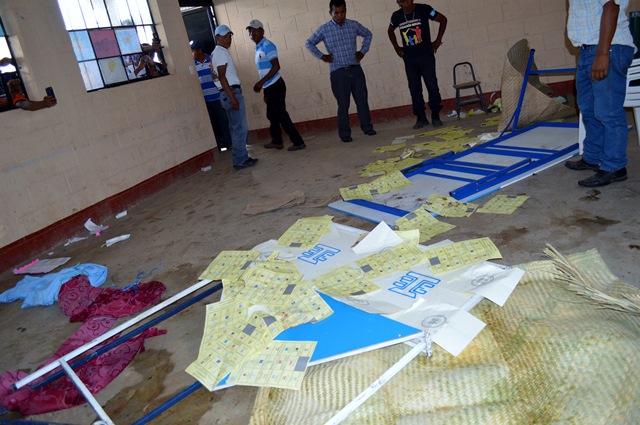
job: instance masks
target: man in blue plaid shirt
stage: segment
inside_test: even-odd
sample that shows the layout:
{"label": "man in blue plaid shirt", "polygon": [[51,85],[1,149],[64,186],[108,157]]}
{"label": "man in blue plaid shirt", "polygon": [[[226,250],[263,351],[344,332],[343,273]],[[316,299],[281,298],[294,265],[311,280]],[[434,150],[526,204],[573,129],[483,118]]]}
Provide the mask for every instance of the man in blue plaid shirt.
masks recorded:
{"label": "man in blue plaid shirt", "polygon": [[[306,47],[314,56],[323,61],[329,63],[331,87],[338,104],[338,122],[339,136],[344,143],[353,141],[350,127],[348,114],[351,96],[353,96],[357,109],[362,131],[367,135],[372,136],[376,134],[371,122],[366,81],[360,62],[369,49],[372,41],[372,32],[357,21],[346,19],[346,0],[330,0],[330,12],[332,20],[320,26],[306,42]],[[320,51],[316,45],[323,41],[327,51],[326,54]],[[357,48],[357,36],[363,37],[361,50]]]}

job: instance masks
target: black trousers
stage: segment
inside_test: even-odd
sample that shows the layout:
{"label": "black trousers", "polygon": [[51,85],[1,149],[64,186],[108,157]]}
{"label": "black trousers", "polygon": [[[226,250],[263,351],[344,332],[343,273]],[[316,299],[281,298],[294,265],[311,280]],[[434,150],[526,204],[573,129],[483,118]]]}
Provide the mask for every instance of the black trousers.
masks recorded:
{"label": "black trousers", "polygon": [[219,99],[209,102],[205,102],[216,140],[218,148],[226,148],[230,149],[232,145],[231,137],[228,119],[225,111],[221,104]]}
{"label": "black trousers", "polygon": [[286,85],[282,77],[274,83],[264,89],[264,97],[267,107],[267,117],[270,123],[270,134],[272,144],[283,145],[283,138],[281,128],[285,130],[294,145],[298,146],[304,144],[303,139],[295,127],[286,109]]}
{"label": "black trousers", "polygon": [[428,52],[415,58],[404,56],[405,69],[412,101],[413,112],[419,118],[425,118],[425,103],[423,95],[422,81],[423,79],[428,93],[429,99],[428,103],[433,115],[438,114],[442,108],[442,101],[438,85],[436,74],[436,66],[435,55],[431,49]]}
{"label": "black trousers", "polygon": [[343,68],[331,72],[330,77],[332,91],[338,103],[338,129],[340,138],[351,137],[351,132],[349,122],[349,109],[351,96],[353,96],[356,105],[362,131],[365,132],[373,130],[368,102],[368,94],[365,75],[360,65]]}

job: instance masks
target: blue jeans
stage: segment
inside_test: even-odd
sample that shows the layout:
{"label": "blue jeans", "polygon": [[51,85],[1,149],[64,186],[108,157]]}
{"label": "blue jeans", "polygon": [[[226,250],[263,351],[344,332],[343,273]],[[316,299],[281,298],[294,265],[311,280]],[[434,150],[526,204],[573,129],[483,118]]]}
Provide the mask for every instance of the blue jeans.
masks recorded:
{"label": "blue jeans", "polygon": [[610,61],[607,78],[600,81],[591,81],[591,68],[595,58],[597,45],[580,47],[576,78],[577,96],[578,106],[581,112],[586,132],[584,143],[583,159],[588,163],[599,164],[602,171],[616,171],[626,166],[627,162],[626,153],[628,134],[626,113],[623,107],[626,91],[626,83],[627,71],[633,59],[634,51],[633,47],[618,45],[612,45],[609,54]]}
{"label": "blue jeans", "polygon": [[232,142],[232,159],[233,165],[243,165],[249,158],[246,147],[248,132],[248,128],[245,105],[241,87],[233,87],[232,90],[239,104],[238,110],[234,110],[230,99],[224,91],[221,91],[220,101],[227,114]]}

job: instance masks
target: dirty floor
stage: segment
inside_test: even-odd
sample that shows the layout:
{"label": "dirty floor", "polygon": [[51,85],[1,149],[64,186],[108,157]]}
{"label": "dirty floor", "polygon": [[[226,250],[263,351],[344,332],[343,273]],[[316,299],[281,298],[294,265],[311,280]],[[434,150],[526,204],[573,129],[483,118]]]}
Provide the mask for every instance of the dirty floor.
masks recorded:
{"label": "dirty floor", "polygon": [[[390,144],[395,137],[418,133],[410,128],[414,121],[407,119],[375,125],[378,135],[370,137],[353,128],[354,143],[341,143],[335,131],[305,135],[308,149],[294,152],[267,150],[257,140],[250,145],[250,154],[260,160],[256,167],[239,171],[232,170],[230,152],[221,153],[210,171],[197,173],[129,209],[126,217],[101,223],[111,227],[101,235],[43,253],[40,258],[70,256],[71,263],[98,263],[108,267],[109,273],[106,285],[125,286],[132,283],[138,273],[163,266],[146,280],[161,280],[167,287],[165,299],[194,284],[200,274],[220,251],[248,249],[269,239],[276,239],[299,218],[329,214],[339,223],[367,230],[374,228],[374,223],[327,209],[326,202],[338,194],[338,188],[371,180],[358,176],[358,170],[370,162],[396,154],[373,154],[374,147]],[[487,236],[493,240],[504,256],[500,263],[511,265],[542,259],[542,251],[548,242],[563,253],[581,252],[596,247],[611,270],[628,283],[640,287],[640,151],[635,129],[629,133],[629,180],[598,189],[585,189],[576,184],[590,172],[577,172],[558,165],[503,189],[502,194],[525,194],[530,197],[516,213],[506,216],[475,214],[468,218],[446,219],[458,227],[440,236],[455,241]],[[195,381],[184,370],[197,356],[203,328],[204,306],[219,299],[217,294],[204,299],[159,325],[168,334],[147,340],[145,352],[137,356],[129,367],[96,397],[116,424],[130,423]],[[0,338],[3,342],[0,370],[31,370],[48,358],[79,325],[68,321],[56,305],[23,309],[16,303],[0,305]],[[255,388],[237,387],[211,393],[202,388],[152,422],[156,424],[244,424],[248,422],[256,392]],[[252,216],[242,215],[247,204],[265,201],[297,190],[303,191],[308,201],[301,205]],[[36,416],[32,420],[88,425],[96,418],[92,409],[84,405],[60,412]],[[445,119],[445,124],[474,129],[473,136],[490,130],[480,126],[486,116],[471,116],[463,120]],[[7,272],[0,276],[0,292],[13,287],[20,279]],[[131,233],[130,239],[107,248],[103,246],[105,239]],[[78,229],[78,235],[84,235],[84,229]]]}

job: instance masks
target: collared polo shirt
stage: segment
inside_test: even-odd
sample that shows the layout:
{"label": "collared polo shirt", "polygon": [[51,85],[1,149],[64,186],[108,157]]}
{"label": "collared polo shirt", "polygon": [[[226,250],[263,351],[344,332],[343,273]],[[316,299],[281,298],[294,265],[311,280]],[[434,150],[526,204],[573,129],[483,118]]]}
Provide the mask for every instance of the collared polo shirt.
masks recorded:
{"label": "collared polo shirt", "polygon": [[[256,65],[260,79],[264,78],[272,68],[271,60],[278,58],[277,48],[274,43],[269,40],[264,36],[263,39],[256,45],[255,60]],[[272,77],[263,84],[263,88],[267,88],[281,78],[279,71]]]}

